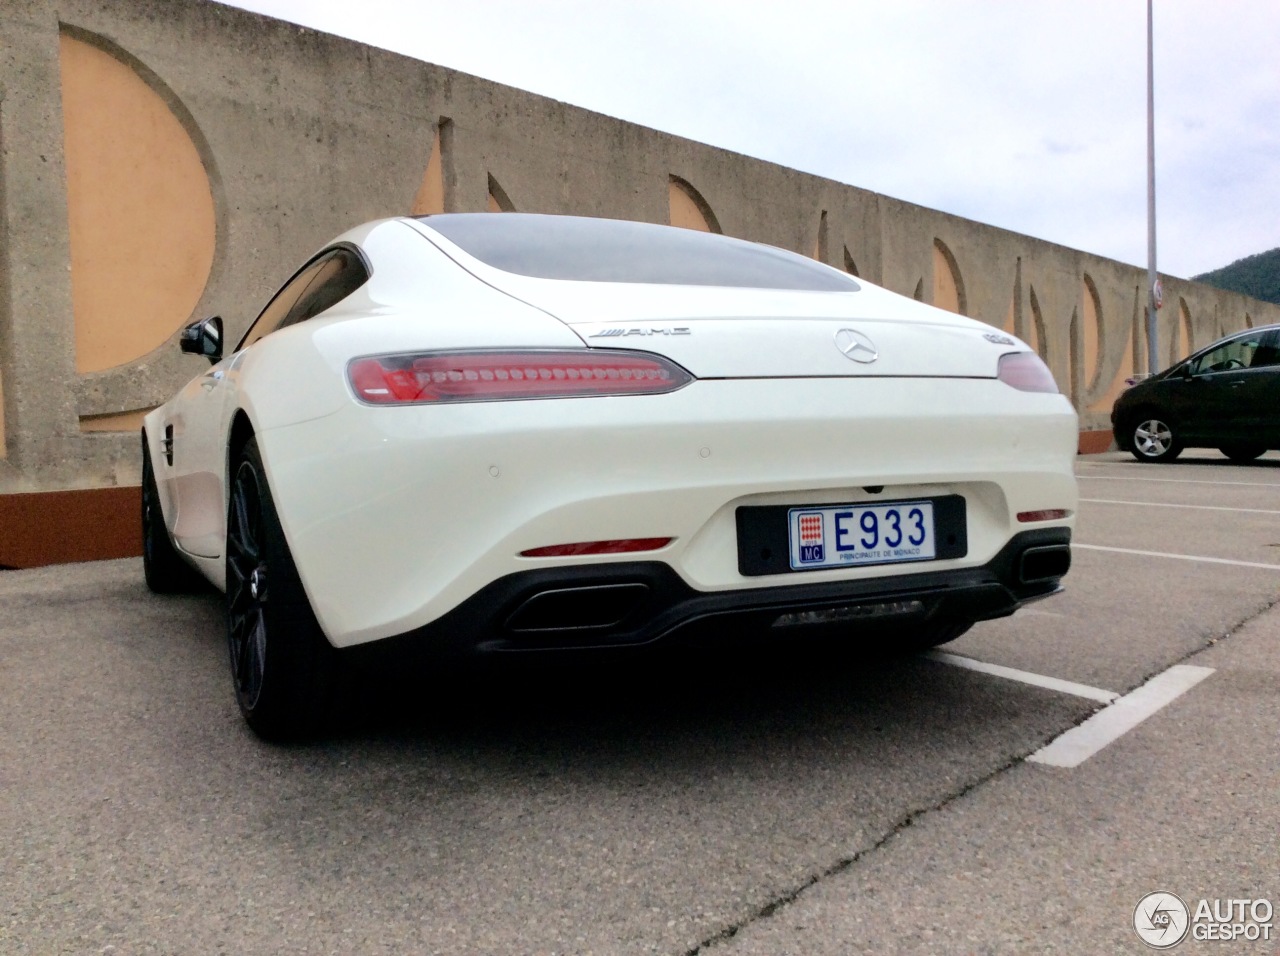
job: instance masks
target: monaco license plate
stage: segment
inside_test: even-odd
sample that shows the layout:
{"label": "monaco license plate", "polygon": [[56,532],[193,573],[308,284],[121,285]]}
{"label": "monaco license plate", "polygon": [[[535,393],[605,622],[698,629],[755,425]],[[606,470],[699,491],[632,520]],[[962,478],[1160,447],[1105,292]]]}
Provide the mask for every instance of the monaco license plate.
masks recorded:
{"label": "monaco license plate", "polygon": [[791,569],[796,570],[933,560],[937,555],[933,502],[926,500],[885,503],[793,508],[788,509],[788,530]]}

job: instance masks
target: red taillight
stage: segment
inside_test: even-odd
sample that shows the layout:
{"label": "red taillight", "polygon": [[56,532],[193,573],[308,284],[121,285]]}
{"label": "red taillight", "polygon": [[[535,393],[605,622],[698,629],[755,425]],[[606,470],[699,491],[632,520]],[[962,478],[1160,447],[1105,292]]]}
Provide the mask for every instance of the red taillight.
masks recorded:
{"label": "red taillight", "polygon": [[668,537],[652,538],[609,540],[556,545],[530,549],[520,552],[521,557],[550,557],[625,553],[658,550],[671,542],[672,538]]}
{"label": "red taillight", "polygon": [[997,376],[999,380],[1012,387],[1021,391],[1057,393],[1059,390],[1051,372],[1042,360],[1033,352],[1015,352],[1002,355],[999,360]]}
{"label": "red taillight", "polygon": [[1071,511],[1067,509],[1045,509],[1032,511],[1019,512],[1016,517],[1019,522],[1026,523],[1060,520],[1070,517]]}
{"label": "red taillight", "polygon": [[654,354],[602,349],[573,350],[463,351],[389,355],[355,359],[348,364],[348,377],[357,397],[368,404],[385,405],[663,393],[675,390],[693,381],[693,376],[676,364]]}

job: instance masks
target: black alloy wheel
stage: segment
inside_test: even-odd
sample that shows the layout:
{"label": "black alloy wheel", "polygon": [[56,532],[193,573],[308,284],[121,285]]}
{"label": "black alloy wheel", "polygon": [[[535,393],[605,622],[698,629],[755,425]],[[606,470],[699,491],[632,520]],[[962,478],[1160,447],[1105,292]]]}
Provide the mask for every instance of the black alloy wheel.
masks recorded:
{"label": "black alloy wheel", "polygon": [[233,682],[240,710],[253,731],[266,740],[285,740],[313,734],[321,728],[327,703],[332,650],[314,617],[286,543],[266,478],[256,440],[250,437],[234,461],[228,508],[226,551],[226,595],[228,644]]}
{"label": "black alloy wheel", "polygon": [[1261,456],[1266,450],[1264,446],[1250,445],[1230,445],[1221,447],[1219,451],[1232,461],[1241,462],[1251,461]]}
{"label": "black alloy wheel", "polygon": [[141,518],[144,576],[149,589],[155,593],[168,594],[184,592],[195,588],[199,580],[197,574],[181,557],[168,536],[151,458],[145,433],[142,438],[143,472],[141,495]]}

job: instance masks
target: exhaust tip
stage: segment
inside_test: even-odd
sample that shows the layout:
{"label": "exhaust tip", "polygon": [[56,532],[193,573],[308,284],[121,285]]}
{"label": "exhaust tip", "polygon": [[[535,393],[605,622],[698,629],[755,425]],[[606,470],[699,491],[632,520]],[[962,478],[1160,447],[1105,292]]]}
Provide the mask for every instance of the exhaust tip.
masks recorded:
{"label": "exhaust tip", "polygon": [[1071,554],[1069,545],[1047,545],[1028,548],[1020,554],[1018,564],[1018,581],[1023,584],[1037,584],[1058,579],[1066,574],[1071,564]]}
{"label": "exhaust tip", "polygon": [[520,633],[571,631],[598,631],[616,627],[631,617],[649,597],[650,587],[641,581],[552,589],[535,593],[518,606],[504,624],[508,631]]}

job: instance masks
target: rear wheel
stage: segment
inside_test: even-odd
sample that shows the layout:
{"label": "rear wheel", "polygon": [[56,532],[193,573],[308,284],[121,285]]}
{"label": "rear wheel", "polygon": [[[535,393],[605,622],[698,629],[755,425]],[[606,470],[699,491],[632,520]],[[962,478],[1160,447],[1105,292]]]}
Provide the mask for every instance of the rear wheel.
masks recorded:
{"label": "rear wheel", "polygon": [[1265,447],[1252,445],[1231,445],[1222,447],[1218,450],[1231,460],[1242,462],[1250,461],[1259,457],[1266,451]]}
{"label": "rear wheel", "polygon": [[169,538],[160,501],[157,484],[145,434],[142,439],[143,471],[141,495],[141,515],[144,576],[149,589],[156,593],[177,593],[192,590],[199,581],[197,574],[180,556]]}
{"label": "rear wheel", "polygon": [[284,536],[255,439],[250,438],[233,461],[227,525],[226,560],[227,633],[233,682],[240,710],[251,728],[264,739],[284,740],[313,734],[321,728],[328,700],[333,652],[312,611]]}
{"label": "rear wheel", "polygon": [[1132,455],[1140,461],[1151,462],[1167,462],[1176,459],[1183,449],[1171,426],[1161,417],[1153,414],[1144,416],[1130,426],[1128,433],[1128,442]]}

